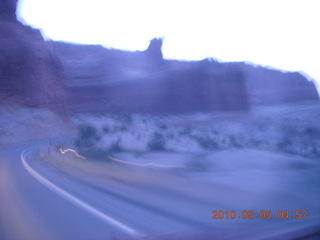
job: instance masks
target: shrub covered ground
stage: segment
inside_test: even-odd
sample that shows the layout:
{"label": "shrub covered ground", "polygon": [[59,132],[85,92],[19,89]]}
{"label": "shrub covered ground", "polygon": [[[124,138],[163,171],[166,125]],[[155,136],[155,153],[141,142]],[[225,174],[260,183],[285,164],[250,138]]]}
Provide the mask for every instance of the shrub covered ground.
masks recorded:
{"label": "shrub covered ground", "polygon": [[71,121],[68,117],[62,117],[53,111],[43,108],[29,108],[18,105],[4,105],[0,105],[0,145],[22,143],[43,140],[47,139],[58,140],[74,138],[76,132]]}
{"label": "shrub covered ground", "polygon": [[138,114],[103,115],[97,116],[87,115],[76,116],[75,121],[78,126],[78,135],[75,144],[79,151],[91,157],[99,158],[113,153],[126,152],[140,154],[154,152],[189,153],[197,153],[219,151],[234,148],[248,148],[287,153],[315,159],[320,156],[320,102],[307,102],[297,104],[261,106],[253,109],[248,113],[233,112],[229,113],[202,113],[178,115],[155,116]]}

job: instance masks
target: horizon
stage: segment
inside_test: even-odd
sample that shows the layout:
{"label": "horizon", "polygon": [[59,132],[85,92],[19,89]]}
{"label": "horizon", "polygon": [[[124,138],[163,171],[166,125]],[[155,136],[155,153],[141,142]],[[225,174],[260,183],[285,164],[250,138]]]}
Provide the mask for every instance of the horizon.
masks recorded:
{"label": "horizon", "polygon": [[245,0],[240,2],[232,0],[222,1],[185,1],[163,2],[143,0],[131,1],[127,0],[109,1],[94,0],[90,2],[71,0],[66,1],[58,0],[19,0],[17,12],[18,20],[33,27],[40,29],[45,39],[83,44],[97,44],[107,48],[135,51],[145,50],[149,46],[149,41],[155,37],[163,37],[164,41],[162,49],[164,58],[182,60],[201,60],[207,58],[212,58],[222,62],[243,62],[277,69],[283,71],[300,71],[308,80],[313,79],[319,94],[320,90],[320,70],[317,65],[317,60],[320,55],[320,38],[317,32],[317,23],[320,22],[320,17],[317,13],[320,8],[320,2],[315,0],[299,1],[265,1]]}

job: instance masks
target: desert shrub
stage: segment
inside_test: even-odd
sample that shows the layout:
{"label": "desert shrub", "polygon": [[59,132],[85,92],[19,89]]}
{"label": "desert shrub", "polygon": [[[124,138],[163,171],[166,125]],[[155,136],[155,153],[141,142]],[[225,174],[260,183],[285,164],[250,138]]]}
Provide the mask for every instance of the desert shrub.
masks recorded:
{"label": "desert shrub", "polygon": [[102,129],[103,133],[107,134],[111,132],[110,131],[109,127],[105,125],[105,126],[102,127]]}
{"label": "desert shrub", "polygon": [[278,149],[285,152],[289,150],[292,145],[293,144],[290,138],[288,137],[283,137],[285,138],[281,139],[282,140],[278,142],[276,146],[277,146]]}
{"label": "desert shrub", "polygon": [[162,130],[166,130],[168,128],[166,124],[162,122],[161,122],[157,124],[157,127]]}
{"label": "desert shrub", "polygon": [[109,153],[122,152],[123,150],[123,149],[120,144],[121,140],[119,139],[116,141],[111,143],[110,147],[109,145],[108,151]]}
{"label": "desert shrub", "polygon": [[165,141],[163,135],[157,132],[155,132],[152,138],[147,144],[148,149],[151,151],[162,151],[166,150]]}
{"label": "desert shrub", "polygon": [[175,137],[173,133],[170,133],[166,134],[166,136],[167,138],[172,140],[173,138],[174,140],[174,136]]}
{"label": "desert shrub", "polygon": [[128,131],[128,127],[127,124],[121,123],[120,124],[114,125],[112,129],[112,132],[126,132]]}
{"label": "desert shrub", "polygon": [[100,140],[100,137],[96,128],[88,124],[83,124],[79,126],[78,127],[78,135],[75,141],[75,145],[79,148],[81,149],[90,148],[94,146],[96,142]]}
{"label": "desert shrub", "polygon": [[212,130],[212,134],[217,135],[218,135],[218,131],[216,130]]}
{"label": "desert shrub", "polygon": [[320,156],[320,147],[318,146],[314,146],[311,148],[310,155],[315,158],[319,158]]}
{"label": "desert shrub", "polygon": [[204,149],[209,150],[213,149],[217,149],[219,146],[214,140],[207,136],[193,136],[192,138],[195,140],[198,145]]}
{"label": "desert shrub", "polygon": [[120,126],[119,130],[122,132],[124,132],[128,131],[128,127],[125,125],[121,125],[123,126]]}
{"label": "desert shrub", "polygon": [[242,147],[242,146],[239,141],[235,136],[231,135],[230,137],[229,135],[229,142],[231,147],[239,148]]}
{"label": "desert shrub", "polygon": [[189,136],[191,135],[192,129],[190,126],[188,126],[184,127],[181,131],[180,129],[180,135],[184,135]]}
{"label": "desert shrub", "polygon": [[304,130],[304,132],[307,136],[315,138],[320,138],[320,130],[317,128],[313,126],[308,126],[310,127],[306,127]]}

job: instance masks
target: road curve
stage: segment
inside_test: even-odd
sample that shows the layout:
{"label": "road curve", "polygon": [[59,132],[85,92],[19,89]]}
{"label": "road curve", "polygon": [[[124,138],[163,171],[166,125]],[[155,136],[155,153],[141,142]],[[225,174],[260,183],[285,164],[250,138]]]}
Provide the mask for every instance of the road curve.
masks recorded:
{"label": "road curve", "polygon": [[31,150],[32,149],[25,149],[21,154],[21,160],[24,167],[34,178],[51,190],[67,200],[73,204],[79,207],[108,224],[110,224],[119,229],[127,233],[131,236],[135,237],[139,237],[143,236],[143,235],[132,228],[126,225],[107,215],[90,205],[76,197],[67,192],[53,183],[51,182],[40,174],[34,169],[31,167],[26,159]]}
{"label": "road curve", "polygon": [[[320,234],[317,230],[318,226],[313,226],[315,220],[319,219],[318,215],[296,223],[288,228],[288,221],[271,224],[271,220],[267,222],[239,221],[247,225],[245,231],[240,231],[242,235],[237,236],[238,232],[224,231],[223,227],[230,225],[233,231],[237,225],[232,225],[228,221],[210,222],[210,216],[213,208],[223,207],[222,200],[204,205],[189,198],[179,196],[177,201],[167,193],[157,192],[157,194],[164,195],[165,203],[171,201],[167,208],[153,203],[149,193],[144,194],[129,186],[123,186],[117,183],[112,183],[112,179],[96,184],[91,184],[64,173],[40,160],[36,151],[39,146],[38,144],[19,146],[1,148],[0,154],[0,240],[17,240],[24,239],[29,240],[73,239],[94,240],[149,239],[148,236],[153,236],[157,233],[164,233],[189,229],[213,229],[215,239],[272,239],[276,237],[283,239],[293,239],[305,236],[315,240]],[[154,239],[181,239],[164,235],[164,238],[151,238]],[[192,216],[179,212],[179,208],[188,213]],[[190,237],[184,239],[195,239],[194,235]],[[262,228],[250,228],[252,227],[262,226]],[[215,192],[214,188],[209,190]]]}
{"label": "road curve", "polygon": [[39,172],[33,168],[29,162],[32,156],[30,147],[23,146],[21,147],[12,147],[1,150],[0,173],[0,239],[4,240],[8,239],[28,239],[32,240],[41,239],[110,239],[115,238],[134,239],[142,236],[142,234],[118,220],[106,214],[87,203],[74,196],[53,183]]}
{"label": "road curve", "polygon": [[[15,239],[28,239],[32,240],[43,239],[84,239],[88,240],[109,239],[145,239],[145,236],[151,236],[199,227],[206,227],[203,222],[174,213],[174,209],[166,210],[146,201],[136,200],[143,196],[134,198],[125,193],[126,189],[113,185],[101,187],[89,184],[66,174],[39,159],[37,151],[38,145],[12,147],[1,150],[1,163],[0,172],[2,179],[0,187],[1,198],[0,207],[1,214],[0,221],[0,240]],[[210,209],[205,209],[206,213],[210,214]],[[211,223],[207,218],[204,222]]]}

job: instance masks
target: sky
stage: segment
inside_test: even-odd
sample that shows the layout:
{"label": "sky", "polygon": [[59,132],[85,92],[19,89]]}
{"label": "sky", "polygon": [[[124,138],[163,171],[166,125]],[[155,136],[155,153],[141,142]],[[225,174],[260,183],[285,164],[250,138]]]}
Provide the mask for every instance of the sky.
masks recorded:
{"label": "sky", "polygon": [[318,90],[320,89],[320,33],[319,29],[320,19],[320,0],[172,0],[75,0],[20,0],[18,10],[19,19],[27,24],[40,29],[45,38],[49,39],[88,44],[100,44],[106,47],[130,50],[143,50],[147,48],[150,40],[155,37],[164,37],[163,54],[165,58],[174,59],[197,60],[211,57],[221,61],[245,61],[291,71],[302,71],[317,82]]}

